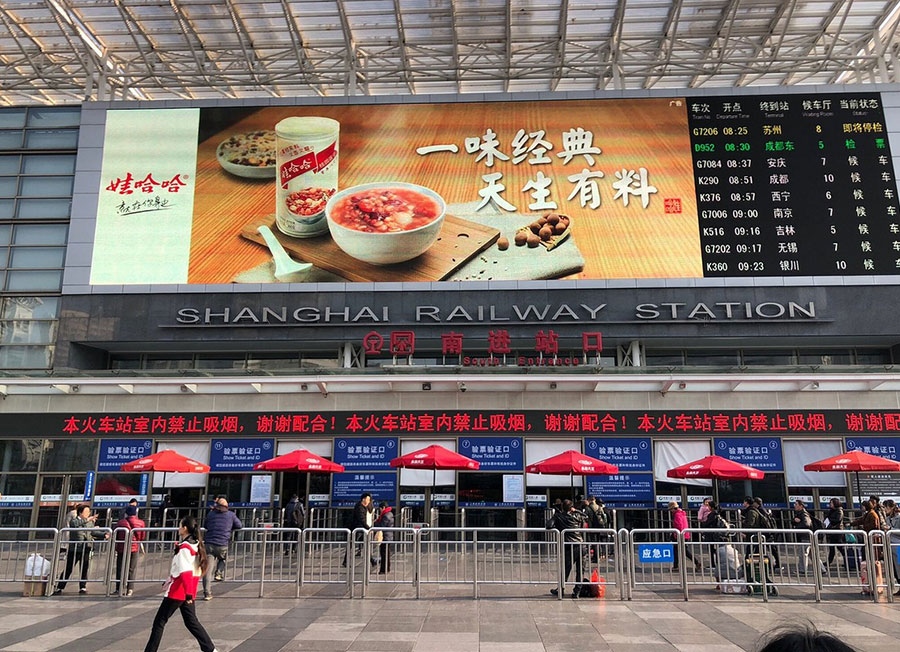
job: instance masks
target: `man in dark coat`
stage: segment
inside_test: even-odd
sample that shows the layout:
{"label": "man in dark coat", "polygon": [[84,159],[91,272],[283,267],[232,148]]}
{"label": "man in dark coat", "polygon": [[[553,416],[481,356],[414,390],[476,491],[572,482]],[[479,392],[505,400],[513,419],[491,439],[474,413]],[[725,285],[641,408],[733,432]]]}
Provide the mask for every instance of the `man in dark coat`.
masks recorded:
{"label": "man in dark coat", "polygon": [[[358,529],[363,529],[368,530],[371,526],[369,522],[369,506],[372,500],[371,494],[367,492],[361,495],[360,499],[354,506],[352,515],[350,528],[352,532]],[[355,555],[360,557],[361,550],[357,547]],[[343,566],[347,566],[347,556],[345,555]],[[353,544],[355,548],[355,539]]]}
{"label": "man in dark coat", "polygon": [[394,532],[389,529],[395,527],[395,519],[393,511],[387,502],[383,501],[380,504],[380,515],[374,526],[388,529],[382,533],[382,540],[380,544],[380,565],[379,574],[384,574],[390,571],[390,544],[394,539]]}
{"label": "man in dark coat", "polygon": [[[291,495],[289,502],[284,506],[284,528],[303,529],[305,524],[305,508],[297,493]],[[286,532],[284,539],[286,543],[284,547],[284,555],[288,555],[293,547],[296,547],[298,539],[298,533],[294,532]]]}
{"label": "man in dark coat", "polygon": [[[243,525],[239,518],[229,510],[228,500],[221,495],[215,502],[212,508],[207,515],[204,526],[206,531],[204,537],[205,548],[210,558],[209,570],[214,573],[214,580],[218,582],[224,580],[224,576],[229,545],[231,541],[233,531],[242,529]],[[212,598],[212,593],[209,587],[209,573],[204,573],[202,581],[205,601]],[[215,566],[211,563],[213,559],[216,561]]]}
{"label": "man in dark coat", "polygon": [[[587,523],[587,516],[581,511],[575,508],[573,501],[567,499],[562,502],[562,509],[555,512],[545,528],[549,530],[555,529],[561,531],[566,531],[564,537],[564,581],[568,581],[573,565],[575,569],[575,584],[571,598],[578,598],[582,592],[582,582],[585,581],[584,570],[591,564],[587,555],[587,546],[581,545],[584,541],[584,536],[581,531]],[[558,589],[551,589],[551,595],[558,595]]]}

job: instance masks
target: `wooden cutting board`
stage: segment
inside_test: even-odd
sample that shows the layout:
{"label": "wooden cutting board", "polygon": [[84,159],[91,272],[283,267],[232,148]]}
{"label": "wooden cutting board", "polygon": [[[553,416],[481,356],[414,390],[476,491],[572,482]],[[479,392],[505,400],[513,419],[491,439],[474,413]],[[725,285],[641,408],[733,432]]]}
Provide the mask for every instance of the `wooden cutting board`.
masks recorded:
{"label": "wooden cutting board", "polygon": [[312,238],[294,238],[283,234],[276,228],[273,214],[245,225],[240,233],[243,238],[265,246],[264,240],[258,232],[259,226],[268,225],[288,253],[298,260],[312,263],[318,267],[332,272],[350,281],[361,282],[396,282],[437,281],[445,279],[463,264],[499,239],[500,230],[446,214],[438,240],[425,253],[410,261],[389,265],[373,265],[353,258],[340,249],[328,233]]}

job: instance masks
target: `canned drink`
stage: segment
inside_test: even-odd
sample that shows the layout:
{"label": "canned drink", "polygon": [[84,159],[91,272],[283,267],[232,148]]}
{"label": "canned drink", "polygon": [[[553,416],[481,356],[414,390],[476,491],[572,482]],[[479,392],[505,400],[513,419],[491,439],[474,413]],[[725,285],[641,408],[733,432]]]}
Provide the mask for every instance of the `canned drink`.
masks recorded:
{"label": "canned drink", "polygon": [[276,164],[278,172],[276,191],[276,225],[281,232],[289,236],[305,238],[327,233],[328,229],[324,211],[328,199],[336,192],[338,183],[339,121],[324,117],[288,117],[276,123]]}

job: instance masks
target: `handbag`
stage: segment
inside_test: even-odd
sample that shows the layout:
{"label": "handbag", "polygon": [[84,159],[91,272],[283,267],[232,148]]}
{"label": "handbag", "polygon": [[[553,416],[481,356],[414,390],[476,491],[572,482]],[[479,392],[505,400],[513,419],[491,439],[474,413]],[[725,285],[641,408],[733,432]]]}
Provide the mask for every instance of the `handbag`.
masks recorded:
{"label": "handbag", "polygon": [[383,540],[384,535],[383,531],[378,530],[374,535],[374,541],[377,542],[382,542]]}

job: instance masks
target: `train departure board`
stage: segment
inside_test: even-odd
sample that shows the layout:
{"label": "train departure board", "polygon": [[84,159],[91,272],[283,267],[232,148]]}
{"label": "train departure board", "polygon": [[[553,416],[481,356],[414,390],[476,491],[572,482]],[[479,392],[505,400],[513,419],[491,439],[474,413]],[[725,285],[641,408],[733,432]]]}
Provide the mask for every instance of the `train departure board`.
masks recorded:
{"label": "train departure board", "polygon": [[900,274],[900,220],[895,179],[880,95],[874,94],[798,95],[687,98],[704,277],[766,276],[803,276]]}

